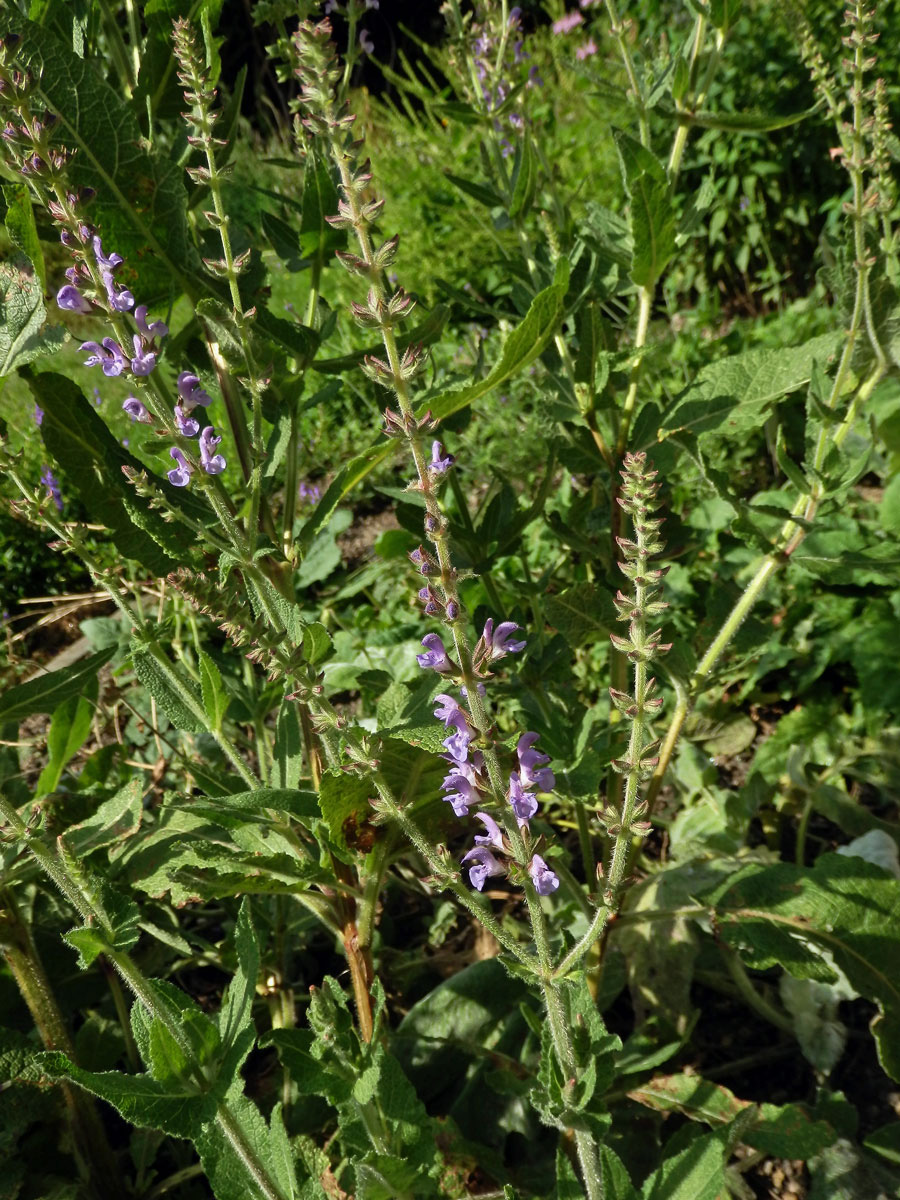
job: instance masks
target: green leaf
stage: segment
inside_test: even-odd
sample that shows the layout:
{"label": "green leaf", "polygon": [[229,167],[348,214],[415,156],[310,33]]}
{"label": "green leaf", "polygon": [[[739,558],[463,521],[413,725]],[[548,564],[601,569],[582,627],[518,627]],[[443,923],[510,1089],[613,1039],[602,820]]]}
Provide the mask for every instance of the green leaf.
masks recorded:
{"label": "green leaf", "polygon": [[259,971],[260,957],[259,945],[252,921],[252,912],[249,898],[245,896],[242,901],[235,927],[233,939],[237,960],[237,969],[226,990],[218,1018],[219,1029],[223,1047],[228,1050],[241,1032],[250,1029],[255,1039],[251,1013]]}
{"label": "green leaf", "polygon": [[336,541],[338,535],[346,530],[352,522],[353,514],[348,510],[341,510],[334,513],[304,554],[295,581],[297,589],[307,589],[311,584],[325,580],[341,563],[341,553]]}
{"label": "green leaf", "polygon": [[226,695],[218,667],[202,649],[199,654],[199,663],[202,703],[210,722],[210,729],[218,731],[222,729],[223,721],[231,699]]}
{"label": "green leaf", "polygon": [[771,114],[756,112],[732,113],[707,111],[705,110],[670,112],[682,124],[702,129],[715,129],[732,133],[760,134],[786,128],[800,123],[817,114],[822,106],[818,104],[799,112],[787,114]]}
{"label": "green leaf", "polygon": [[692,1074],[676,1074],[668,1076],[658,1076],[629,1091],[629,1098],[655,1111],[663,1113],[679,1113],[691,1120],[715,1127],[728,1125],[742,1114],[748,1114],[752,1120],[742,1128],[742,1141],[769,1154],[791,1158],[809,1158],[833,1142],[836,1132],[827,1121],[815,1119],[806,1107],[798,1104],[779,1106],[771,1104],[756,1104],[740,1099],[727,1088]]}
{"label": "green leaf", "polygon": [[749,965],[761,970],[778,964],[794,977],[832,981],[835,977],[827,962],[829,954],[857,992],[880,1006],[871,1026],[883,1069],[894,1079],[900,1078],[900,956],[894,952],[893,933],[900,925],[900,883],[884,871],[856,857],[824,853],[811,870],[787,864],[750,864],[704,898],[715,906],[718,935],[740,952]]}
{"label": "green leaf", "polygon": [[91,61],[80,58],[49,32],[11,12],[9,6],[0,14],[0,32],[13,31],[23,35],[14,55],[35,78],[34,100],[57,115],[56,137],[76,152],[68,170],[74,187],[92,186],[97,192],[90,215],[104,237],[107,251],[115,250],[125,258],[123,270],[137,277],[139,286],[132,289],[146,302],[169,293],[171,277],[178,279],[189,293],[196,290],[196,280],[202,268],[188,230],[183,172],[172,156],[148,151],[133,111],[103,79]]}
{"label": "green leaf", "polygon": [[314,138],[311,152],[307,157],[304,174],[299,241],[300,252],[306,259],[318,255],[324,263],[330,260],[336,250],[342,248],[347,240],[345,232],[334,228],[325,220],[326,216],[337,213],[339,196],[332,174],[329,160],[318,143]]}
{"label": "green leaf", "polygon": [[900,1121],[894,1121],[886,1125],[879,1127],[866,1137],[863,1144],[867,1149],[871,1150],[894,1163],[900,1164]]}
{"label": "green leaf", "polygon": [[646,1179],[641,1194],[644,1200],[719,1200],[728,1193],[725,1176],[725,1148],[721,1135],[714,1133],[709,1133],[694,1140],[683,1150],[664,1160],[661,1166]]}
{"label": "green leaf", "polygon": [[[77,385],[60,374],[42,372],[28,375],[29,385],[44,414],[40,430],[45,446],[66,472],[67,481],[74,486],[92,519],[108,528],[115,546],[124,556],[136,560],[156,576],[164,576],[177,565],[177,559],[161,548],[173,535],[160,515],[124,481],[122,467],[143,472],[143,464],[122,447]],[[145,528],[157,530],[158,538],[135,525],[125,508],[126,498],[133,511],[140,510]],[[152,482],[171,493],[171,486],[147,472]]]}
{"label": "green leaf", "polygon": [[76,697],[71,697],[54,711],[47,739],[48,761],[41,773],[36,788],[36,798],[43,797],[54,790],[66,765],[82,747],[90,732],[97,699],[97,681],[95,676],[88,681],[86,693]]}
{"label": "green leaf", "polygon": [[[220,1123],[209,1123],[194,1139],[203,1168],[216,1200],[244,1200],[263,1194],[256,1179],[249,1173],[244,1158],[238,1154],[232,1138],[227,1137]],[[291,1200],[297,1194],[293,1163],[284,1159],[283,1146],[278,1139],[273,1139],[264,1118],[252,1101],[245,1096],[240,1095],[229,1099],[230,1114],[240,1133],[240,1141],[253,1152],[255,1160],[261,1165],[284,1200]]]}
{"label": "green leaf", "polygon": [[99,954],[114,951],[127,952],[135,945],[139,937],[140,912],[136,903],[126,895],[118,891],[108,880],[82,867],[80,871],[85,885],[92,898],[94,913],[93,922],[73,929],[63,934],[63,939],[79,952],[78,966],[85,970]]}
{"label": "green leaf", "polygon": [[132,638],[131,655],[135,673],[145,690],[155,699],[175,728],[194,733],[204,732],[207,728],[202,716],[203,711],[200,696],[196,694],[195,686],[182,678],[179,684],[184,693],[193,699],[193,706],[186,702],[185,697],[173,684],[172,679],[178,669],[169,663],[167,670],[137,638]]}
{"label": "green leaf", "polygon": [[749,350],[708,365],[700,371],[693,383],[677,396],[662,418],[657,436],[660,440],[683,431],[701,434],[721,429],[733,438],[763,425],[775,400],[808,382],[816,364],[824,361],[834,353],[839,343],[840,334],[830,333],[812,339],[800,346],[775,350],[764,348]]}
{"label": "green leaf", "polygon": [[141,780],[135,775],[117,793],[100,804],[92,816],[77,824],[69,826],[61,836],[66,848],[80,860],[97,849],[123,842],[137,831],[140,826],[143,812]]}
{"label": "green leaf", "polygon": [[303,746],[297,702],[287,700],[283,700],[276,720],[273,759],[272,781],[278,788],[296,788],[300,780],[302,767]]}
{"label": "green leaf", "polygon": [[29,261],[36,271],[43,291],[47,290],[46,271],[41,243],[38,235],[29,188],[25,183],[3,183],[2,189],[3,198],[6,204],[4,223],[11,241]]}
{"label": "green leaf", "polygon": [[509,208],[509,215],[513,220],[526,216],[530,209],[535,195],[538,172],[538,160],[533,148],[529,133],[525,130],[517,141],[512,178],[512,192]]}
{"label": "green leaf", "polygon": [[499,359],[486,377],[474,383],[426,397],[422,405],[422,411],[428,408],[436,418],[444,418],[460,410],[522,370],[541,354],[556,331],[564,313],[564,303],[569,277],[568,260],[560,259],[557,264],[554,282],[535,296],[524,318],[506,337]]}
{"label": "green leaf", "polygon": [[147,1075],[127,1075],[117,1072],[96,1073],[81,1069],[60,1052],[48,1052],[39,1056],[40,1064],[49,1077],[70,1079],[86,1090],[112,1104],[126,1121],[135,1126],[157,1129],[176,1137],[196,1139],[216,1114],[216,1100],[213,1095],[187,1095],[182,1088],[161,1083]]}
{"label": "green leaf", "polygon": [[616,612],[614,604],[608,591],[592,583],[577,583],[557,595],[548,595],[545,601],[545,613],[548,623],[559,631],[572,648],[576,648],[587,643],[605,643],[611,631],[616,628]]}
{"label": "green leaf", "polygon": [[318,819],[321,815],[316,792],[309,790],[298,790],[290,788],[265,788],[255,791],[249,791],[201,799],[191,798],[185,802],[185,807],[195,814],[211,817],[216,820],[248,814],[262,815],[269,810],[292,817],[302,822]]}
{"label": "green leaf", "polygon": [[503,206],[503,200],[499,193],[487,183],[470,180],[456,175],[446,170],[443,176],[456,187],[489,209]]}
{"label": "green leaf", "polygon": [[359,825],[371,815],[369,797],[372,787],[368,779],[342,772],[336,769],[328,769],[322,776],[319,793],[319,804],[322,815],[336,844],[343,847],[347,845],[344,827],[349,823],[355,827]]}
{"label": "green leaf", "polygon": [[52,713],[69,699],[80,696],[103,665],[111,660],[115,653],[115,647],[109,647],[70,667],[47,673],[25,683],[6,689],[0,697],[0,722],[21,722],[25,717],[38,713]]}
{"label": "green leaf", "polygon": [[675,251],[675,215],[671,201],[669,185],[664,166],[652,153],[624,131],[614,130],[614,137],[619,154],[626,191],[631,199],[630,224],[633,246],[630,274],[632,281],[639,287],[652,288],[661,275]]}
{"label": "green leaf", "polygon": [[7,261],[0,263],[0,379],[37,358],[52,353],[58,349],[65,339],[65,330],[61,325],[42,331],[46,320],[41,283],[30,260],[19,252]]}

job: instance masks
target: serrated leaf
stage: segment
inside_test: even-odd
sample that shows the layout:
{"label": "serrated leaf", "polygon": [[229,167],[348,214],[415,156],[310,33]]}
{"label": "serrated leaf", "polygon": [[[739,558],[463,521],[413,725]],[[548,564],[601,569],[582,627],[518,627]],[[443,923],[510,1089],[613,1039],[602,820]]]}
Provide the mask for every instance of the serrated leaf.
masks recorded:
{"label": "serrated leaf", "polygon": [[222,1045],[227,1051],[241,1032],[246,1029],[253,1031],[251,1012],[259,971],[260,955],[259,946],[252,920],[252,912],[249,898],[245,896],[242,901],[235,927],[233,939],[237,961],[237,970],[228,985],[218,1019]]}
{"label": "serrated leaf", "polygon": [[248,1170],[245,1159],[235,1148],[235,1139],[226,1135],[220,1123],[208,1124],[194,1140],[204,1171],[217,1200],[247,1200],[251,1196],[274,1193],[282,1200],[290,1200],[295,1196],[296,1182],[293,1163],[285,1161],[283,1153],[278,1153],[273,1145],[269,1128],[255,1104],[246,1096],[239,1095],[230,1099],[229,1107],[234,1124],[238,1127],[241,1142],[251,1150],[257,1163],[261,1164],[269,1179],[267,1191],[263,1194],[258,1180]]}
{"label": "serrated leaf", "polygon": [[94,1073],[78,1067],[61,1052],[47,1052],[38,1058],[47,1075],[53,1078],[66,1078],[113,1105],[124,1119],[135,1126],[159,1129],[175,1137],[196,1139],[216,1114],[216,1101],[212,1095],[186,1095],[183,1089],[163,1084],[146,1075],[127,1075],[117,1072]]}
{"label": "serrated leaf", "polygon": [[124,841],[140,828],[143,810],[141,780],[133,776],[116,794],[101,803],[91,817],[66,829],[61,836],[66,848],[78,858],[83,858],[95,850]]}
{"label": "serrated leaf", "polygon": [[345,825],[349,822],[359,825],[371,815],[369,796],[373,789],[369,781],[357,775],[345,773],[335,769],[328,769],[322,776],[319,793],[319,807],[333,839],[340,846],[346,846]]}
{"label": "serrated leaf", "polygon": [[574,649],[589,642],[604,643],[608,638],[609,633],[616,628],[616,610],[609,591],[592,583],[578,583],[557,595],[548,595],[545,601],[545,613],[548,623],[558,631]]}
{"label": "serrated leaf", "polygon": [[6,208],[4,223],[11,240],[28,260],[36,272],[43,291],[47,290],[46,272],[41,243],[38,235],[29,187],[24,183],[5,183],[1,186]]}
{"label": "serrated leaf", "polygon": [[671,200],[669,184],[664,167],[654,155],[623,130],[614,130],[614,137],[619,154],[625,186],[631,202],[629,216],[633,247],[630,274],[632,281],[639,287],[652,288],[662,274],[675,251],[675,215]]}
{"label": "serrated leaf", "polygon": [[172,679],[177,669],[171,663],[166,667],[139,641],[133,637],[131,645],[131,657],[135,672],[142,686],[158,703],[175,728],[194,733],[200,733],[206,730],[201,699],[192,683],[182,678],[180,685],[192,704],[173,686]]}
{"label": "serrated leaf", "polygon": [[202,649],[199,654],[199,665],[202,703],[210,723],[210,730],[221,730],[230,699],[225,692],[220,673],[215,663]]}
{"label": "serrated leaf", "polygon": [[779,964],[795,978],[832,981],[833,973],[818,951],[826,950],[857,992],[879,1005],[880,1013],[871,1023],[883,1069],[894,1079],[900,1078],[900,957],[886,949],[887,932],[900,924],[900,883],[884,871],[858,858],[824,853],[810,870],[785,863],[749,865],[704,898],[715,906],[719,935],[756,969]]}
{"label": "serrated leaf", "polygon": [[193,797],[182,802],[174,802],[171,807],[181,807],[193,814],[221,823],[227,827],[234,823],[253,821],[269,822],[269,811],[289,816],[305,824],[320,818],[321,814],[315,791],[275,787],[211,797]]}
{"label": "serrated leaf", "polygon": [[91,679],[96,676],[101,667],[111,660],[115,653],[115,647],[109,647],[70,667],[47,673],[25,683],[6,689],[0,697],[0,722],[18,722],[36,713],[50,713],[71,698],[81,695]]}
{"label": "serrated leaf", "polygon": [[809,382],[815,363],[825,361],[837,348],[840,338],[838,333],[828,333],[812,339],[800,346],[775,350],[762,348],[749,350],[711,364],[701,370],[692,384],[677,396],[661,420],[657,436],[660,441],[684,430],[696,435],[722,429],[734,437],[763,425],[775,400]]}
{"label": "serrated leaf", "polygon": [[52,353],[60,347],[65,339],[65,330],[61,325],[44,329],[47,314],[44,305],[42,287],[31,261],[22,254],[15,254],[10,260],[0,263],[0,379],[37,358]]}

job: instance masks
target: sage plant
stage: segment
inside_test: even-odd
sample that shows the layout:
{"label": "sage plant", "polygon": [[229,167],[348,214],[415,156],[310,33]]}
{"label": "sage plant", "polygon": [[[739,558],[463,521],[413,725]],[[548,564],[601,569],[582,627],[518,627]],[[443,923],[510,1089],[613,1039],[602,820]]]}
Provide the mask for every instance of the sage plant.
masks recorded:
{"label": "sage plant", "polygon": [[[5,223],[15,252],[5,271],[0,360],[29,396],[25,427],[0,422],[0,446],[15,517],[50,532],[52,550],[79,557],[113,614],[83,627],[99,642],[85,661],[10,687],[0,702],[0,950],[44,1048],[0,1027],[1,1089],[59,1083],[85,1195],[162,1194],[204,1173],[217,1200],[355,1195],[460,1200],[497,1184],[509,1195],[676,1197],[695,1184],[721,1195],[767,1154],[803,1159],[819,1192],[836,1176],[835,1145],[858,1163],[891,1134],[852,1145],[846,1113],[822,1084],[837,1063],[838,998],[879,1007],[872,1035],[885,1074],[897,1079],[897,970],[871,947],[900,910],[886,785],[875,816],[863,791],[888,781],[890,713],[859,692],[868,723],[835,748],[793,673],[797,706],[755,726],[791,637],[856,603],[855,577],[820,595],[808,580],[825,562],[877,581],[879,613],[896,615],[890,484],[875,542],[828,557],[890,462],[865,413],[890,445],[898,274],[887,82],[872,77],[877,16],[856,3],[847,11],[841,65],[830,66],[801,9],[791,27],[837,139],[830,158],[847,172],[846,233],[796,346],[773,318],[710,340],[691,279],[730,197],[720,175],[695,186],[715,135],[785,129],[812,116],[719,111],[733,37],[752,37],[729,2],[695,6],[652,48],[612,0],[556,9],[546,27],[507,2],[441,5],[448,33],[442,46],[384,62],[391,17],[375,0],[265,2],[253,14],[275,37],[276,131],[243,146],[241,76],[230,81],[215,33],[215,5],[169,29],[158,12],[88,5],[92,16],[0,14]],[[774,1027],[803,1087],[789,1101],[701,1077],[723,1015],[697,1023],[694,980],[750,1012],[749,1037]],[[48,939],[25,928],[69,913],[61,954],[76,953],[99,998],[67,1029],[69,959],[43,963]],[[720,724],[744,736],[735,757],[751,778],[728,791],[710,762]],[[88,1092],[152,1135],[120,1154]],[[29,744],[31,717],[49,717],[38,769],[8,762]],[[377,64],[394,90],[387,99],[353,98],[353,85]],[[610,198],[588,158],[608,151],[623,189]],[[746,620],[770,588],[781,606],[763,631]],[[379,559],[347,545],[374,514]],[[872,630],[848,651],[861,674],[871,666]],[[667,1112],[710,1127],[668,1136]],[[92,1049],[113,1027],[117,1071]],[[45,368],[68,331],[77,355]],[[522,1163],[503,1146],[510,1129],[522,1136]],[[533,461],[515,478],[520,440]],[[435,210],[451,232],[435,246]]]}

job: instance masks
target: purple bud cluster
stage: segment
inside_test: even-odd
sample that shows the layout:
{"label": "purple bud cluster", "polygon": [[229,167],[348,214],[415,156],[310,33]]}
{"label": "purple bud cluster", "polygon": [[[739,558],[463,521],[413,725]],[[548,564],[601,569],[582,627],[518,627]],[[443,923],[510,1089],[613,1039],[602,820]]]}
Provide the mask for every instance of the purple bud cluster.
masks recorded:
{"label": "purple bud cluster", "polygon": [[[221,441],[221,436],[216,436],[213,425],[206,425],[201,429],[200,423],[193,414],[196,408],[207,408],[213,400],[201,385],[198,377],[191,372],[183,371],[178,375],[177,384],[179,399],[174,408],[175,422],[180,434],[187,438],[199,437],[200,468],[209,475],[216,475],[225,470],[226,461],[223,455],[215,452],[215,448]],[[172,486],[187,487],[194,469],[177,446],[170,449],[170,455],[177,465],[166,473]]]}
{"label": "purple bud cluster", "polygon": [[[584,21],[582,14],[575,10],[566,13],[552,24],[552,32],[556,35],[566,35],[581,26]],[[598,53],[598,48],[592,36],[587,41],[578,46],[575,53],[578,60],[583,61]],[[580,8],[585,9],[593,6],[598,0],[580,0]]]}
{"label": "purple bud cluster", "polygon": [[[516,6],[510,10],[505,38],[487,22],[472,26],[475,37],[472,44],[473,60],[485,109],[489,113],[498,113],[523,75],[522,65],[530,61],[530,56],[525,52],[521,26],[521,8]],[[508,134],[501,139],[501,149],[504,156],[511,154],[514,148],[511,139],[525,127],[525,118],[519,109],[512,109],[501,118],[498,114],[493,121],[495,131]],[[532,64],[527,73],[526,87],[544,86],[536,65]],[[498,62],[498,52],[501,41],[504,47],[503,61]]]}
{"label": "purple bud cluster", "polygon": [[[486,777],[483,751],[473,746],[479,736],[470,712],[447,692],[436,696],[435,716],[447,730],[442,757],[451,765],[441,787],[456,817],[467,817],[471,808],[490,801],[491,790]],[[519,738],[516,749],[516,768],[510,772],[506,799],[520,829],[525,831],[538,809],[537,792],[550,792],[555,786],[554,774],[547,765],[549,758],[534,748],[539,734],[528,731]],[[464,855],[462,862],[468,864],[470,882],[480,892],[489,877],[507,873],[497,854],[511,853],[501,828],[490,814],[479,809],[474,815],[485,826],[485,833],[474,836],[475,846]],[[490,664],[510,653],[517,653],[525,648],[525,640],[512,640],[519,627],[514,622],[501,622],[495,628],[493,619],[488,619],[473,655],[473,668],[481,674],[490,674]],[[426,651],[416,657],[420,667],[444,674],[459,674],[459,668],[449,656],[441,638],[432,632],[421,639]],[[528,870],[539,895],[549,895],[559,887],[559,879],[539,855],[533,855]],[[485,694],[485,685],[479,681],[477,688],[480,695]],[[460,688],[463,700],[467,699],[466,688]]]}

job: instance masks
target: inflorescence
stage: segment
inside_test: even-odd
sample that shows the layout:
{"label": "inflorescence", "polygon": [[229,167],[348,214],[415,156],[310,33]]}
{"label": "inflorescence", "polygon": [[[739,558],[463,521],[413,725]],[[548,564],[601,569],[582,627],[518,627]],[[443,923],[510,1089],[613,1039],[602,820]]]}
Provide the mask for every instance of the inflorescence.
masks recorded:
{"label": "inflorescence", "polygon": [[[60,241],[71,252],[74,262],[65,272],[67,282],[58,289],[56,300],[60,309],[83,317],[105,313],[112,323],[115,335],[82,342],[79,349],[87,353],[84,366],[99,366],[107,378],[131,375],[137,379],[148,377],[157,367],[162,341],[170,333],[166,322],[148,319],[148,306],[136,303],[133,293],[116,278],[116,271],[125,264],[121,254],[105,251],[100,234],[84,217],[84,207],[95,197],[93,188],[70,189],[65,172],[73,151],[52,142],[59,122],[54,112],[35,113],[31,104],[36,91],[31,74],[12,65],[9,54],[20,41],[19,35],[7,35],[0,43],[0,102],[4,108],[5,126],[1,132],[10,160],[29,182],[60,231]],[[169,430],[187,438],[200,436],[200,468],[208,474],[219,474],[225,467],[224,457],[213,450],[220,441],[212,425],[202,428],[190,415],[193,409],[211,403],[195,375],[183,371],[178,378],[179,399]],[[194,469],[179,448],[173,447],[170,452],[177,465],[167,475],[174,486],[186,486]],[[133,421],[148,423],[153,419],[145,404],[135,396],[128,396],[122,407]],[[126,333],[122,322],[130,315],[135,327]],[[50,491],[57,503],[57,492]]]}
{"label": "inflorescence", "polygon": [[[424,536],[430,546],[420,545],[409,556],[424,584],[417,593],[427,615],[442,618],[454,641],[449,651],[439,633],[426,634],[418,664],[456,681],[460,699],[445,692],[438,696],[435,715],[447,729],[442,756],[450,766],[442,787],[456,816],[465,817],[472,806],[485,828],[464,858],[472,884],[480,891],[488,877],[508,873],[516,881],[528,876],[539,895],[550,895],[559,885],[559,879],[534,849],[528,825],[538,809],[536,793],[549,791],[556,784],[547,758],[534,748],[539,735],[529,731],[519,737],[506,786],[503,781],[500,748],[483,702],[493,663],[525,648],[525,641],[514,639],[519,627],[514,622],[486,620],[480,639],[471,651],[458,588],[458,573],[451,560],[447,524],[436,493],[455,462],[434,434],[439,424],[430,413],[415,414],[409,393],[409,382],[421,367],[423,348],[410,344],[401,354],[393,329],[408,317],[414,302],[402,289],[390,287],[384,273],[394,262],[399,238],[376,239],[374,227],[382,212],[383,201],[371,195],[368,159],[360,162],[361,142],[352,138],[353,113],[335,104],[334,94],[339,75],[329,21],[302,22],[294,41],[295,70],[301,84],[301,114],[296,124],[298,141],[312,133],[327,140],[340,173],[339,213],[326,218],[334,226],[354,231],[360,253],[338,252],[338,258],[349,271],[367,280],[366,303],[353,303],[351,313],[360,324],[380,330],[386,357],[367,356],[363,367],[372,379],[393,392],[400,411],[388,407],[384,413],[384,433],[406,441],[416,466],[416,477],[408,487],[420,493],[425,503]],[[505,34],[519,27],[516,11]],[[515,867],[504,866],[497,854],[508,856]],[[430,454],[423,440],[430,438]]]}

